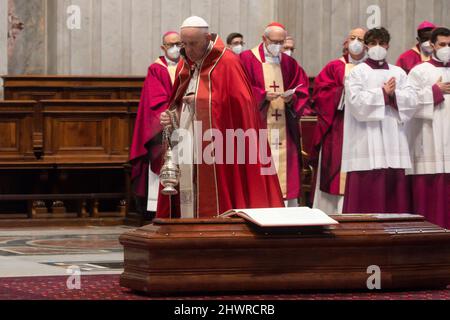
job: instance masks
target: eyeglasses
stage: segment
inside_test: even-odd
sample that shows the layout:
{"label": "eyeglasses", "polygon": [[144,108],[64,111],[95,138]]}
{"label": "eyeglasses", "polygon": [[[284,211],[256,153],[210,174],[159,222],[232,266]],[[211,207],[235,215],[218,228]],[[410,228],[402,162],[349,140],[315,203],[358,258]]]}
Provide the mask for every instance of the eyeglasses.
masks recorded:
{"label": "eyeglasses", "polygon": [[356,36],[350,36],[350,40],[352,41],[357,40],[360,42],[364,42],[364,39]]}
{"label": "eyeglasses", "polygon": [[285,44],[285,40],[276,41],[269,39],[271,38],[266,37],[267,40],[272,44],[276,44],[283,45]]}
{"label": "eyeglasses", "polygon": [[180,42],[176,42],[178,43],[164,43],[163,45],[168,48],[171,48],[176,46],[181,48],[182,47],[182,43]]}
{"label": "eyeglasses", "polygon": [[243,41],[239,41],[231,43],[232,47],[233,46],[241,45],[244,46],[247,44]]}

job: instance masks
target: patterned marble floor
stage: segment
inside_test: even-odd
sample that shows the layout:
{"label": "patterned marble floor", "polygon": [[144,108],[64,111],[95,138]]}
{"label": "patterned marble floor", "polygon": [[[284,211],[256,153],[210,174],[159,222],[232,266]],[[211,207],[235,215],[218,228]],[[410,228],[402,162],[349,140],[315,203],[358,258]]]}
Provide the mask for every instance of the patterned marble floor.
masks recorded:
{"label": "patterned marble floor", "polygon": [[119,236],[132,228],[122,226],[117,227],[49,228],[17,229],[0,229],[0,278],[15,277],[46,276],[58,276],[67,275],[77,269],[84,275],[120,274],[123,270],[123,250],[118,240]]}

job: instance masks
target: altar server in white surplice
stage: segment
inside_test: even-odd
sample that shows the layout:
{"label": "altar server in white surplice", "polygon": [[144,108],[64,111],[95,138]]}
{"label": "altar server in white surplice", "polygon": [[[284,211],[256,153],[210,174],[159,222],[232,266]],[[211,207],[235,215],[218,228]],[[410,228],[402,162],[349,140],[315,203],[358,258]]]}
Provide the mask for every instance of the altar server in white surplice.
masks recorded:
{"label": "altar server in white surplice", "polygon": [[406,123],[413,117],[417,102],[417,97],[415,91],[408,83],[406,73],[400,68],[386,62],[387,51],[389,48],[390,36],[387,30],[383,28],[377,28],[368,31],[365,35],[364,40],[368,53],[368,59],[353,69],[346,84],[346,93],[342,171],[348,173],[344,201],[343,213],[411,213],[411,193],[409,179],[405,174],[405,169],[411,169],[411,163],[407,137],[405,127]]}
{"label": "altar server in white surplice", "polygon": [[418,96],[417,113],[408,126],[408,134],[413,165],[411,170],[407,170],[407,174],[412,174],[413,198],[413,212],[424,216],[431,222],[445,228],[450,228],[450,30],[446,28],[438,28],[433,31],[431,41],[434,51],[431,60],[415,67],[409,74],[409,81],[416,91]]}

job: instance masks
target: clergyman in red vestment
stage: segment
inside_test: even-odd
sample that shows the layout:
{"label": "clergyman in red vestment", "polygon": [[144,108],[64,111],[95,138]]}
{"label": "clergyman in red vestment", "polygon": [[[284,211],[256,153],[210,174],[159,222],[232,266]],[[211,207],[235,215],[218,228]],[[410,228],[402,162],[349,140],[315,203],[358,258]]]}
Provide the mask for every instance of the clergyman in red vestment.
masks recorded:
{"label": "clergyman in red vestment", "polygon": [[[243,52],[240,57],[250,79],[253,91],[257,101],[262,123],[270,132],[270,143],[274,158],[277,162],[278,175],[281,187],[287,206],[298,207],[298,199],[301,195],[301,170],[299,120],[301,116],[313,113],[309,105],[309,80],[307,75],[294,58],[281,52],[288,33],[283,25],[275,22],[268,25],[263,36],[263,42],[254,49]],[[273,136],[273,132],[280,133]]]}
{"label": "clergyman in red vestment", "polygon": [[413,47],[402,54],[398,59],[396,65],[400,67],[408,74],[414,67],[423,62],[429,61],[433,52],[433,48],[430,42],[431,34],[433,30],[436,26],[432,23],[427,21],[423,21],[419,26],[417,32],[417,39],[418,43]]}
{"label": "clergyman in red vestment", "polygon": [[169,31],[164,34],[162,39],[163,43],[161,47],[165,55],[160,57],[155,62],[150,65],[143,87],[131,146],[130,159],[132,166],[132,180],[134,192],[138,202],[139,211],[144,211],[156,212],[159,184],[159,180],[158,176],[160,172],[162,150],[161,137],[162,127],[160,126],[159,119],[161,113],[167,110],[170,97],[175,76],[176,67],[180,58],[180,37],[178,33],[173,31]]}
{"label": "clergyman in red vestment", "polygon": [[[195,139],[191,142],[183,138],[185,148],[182,153],[190,161],[181,161],[179,165],[181,173],[178,196],[167,196],[160,192],[158,203],[157,218],[211,218],[232,209],[283,207],[282,195],[275,170],[263,170],[273,166],[266,135],[260,138],[260,122],[250,82],[237,55],[227,48],[217,35],[209,33],[209,27],[205,20],[199,17],[191,17],[186,19],[181,28],[182,52],[183,57],[178,65],[173,92],[169,105],[174,108],[179,127]],[[224,138],[237,131],[256,133],[242,144]],[[170,111],[161,115],[161,125],[166,126],[171,125],[173,119],[169,115]],[[261,149],[268,149],[268,162],[262,160],[264,153]],[[245,162],[237,161],[243,150],[245,154]],[[205,153],[213,158],[211,162],[206,159]],[[255,158],[253,163],[250,158]]]}
{"label": "clergyman in red vestment", "polygon": [[341,57],[328,63],[315,79],[314,84],[313,100],[315,101],[315,109],[318,115],[318,123],[316,127],[314,138],[314,146],[315,158],[319,159],[313,207],[330,214],[342,213],[344,199],[346,176],[341,169],[345,104],[345,81],[354,67],[366,60],[367,56],[364,43],[365,29],[357,28],[349,33],[345,46],[348,52]]}

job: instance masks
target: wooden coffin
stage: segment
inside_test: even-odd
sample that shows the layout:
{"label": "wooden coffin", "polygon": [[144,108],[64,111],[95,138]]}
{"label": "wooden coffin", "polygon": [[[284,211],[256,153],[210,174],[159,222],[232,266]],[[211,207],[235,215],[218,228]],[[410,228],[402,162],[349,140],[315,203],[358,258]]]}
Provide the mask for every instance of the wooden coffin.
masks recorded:
{"label": "wooden coffin", "polygon": [[423,217],[408,215],[345,215],[332,217],[340,222],[338,226],[325,229],[300,229],[268,230],[258,229],[240,219],[190,220],[156,220],[153,224],[122,235],[120,241],[124,248],[124,272],[121,277],[121,286],[150,294],[160,294],[267,291],[324,290],[368,289],[367,282],[373,271],[368,267],[377,266],[381,269],[381,289],[446,288],[450,283],[450,232],[425,221]]}

